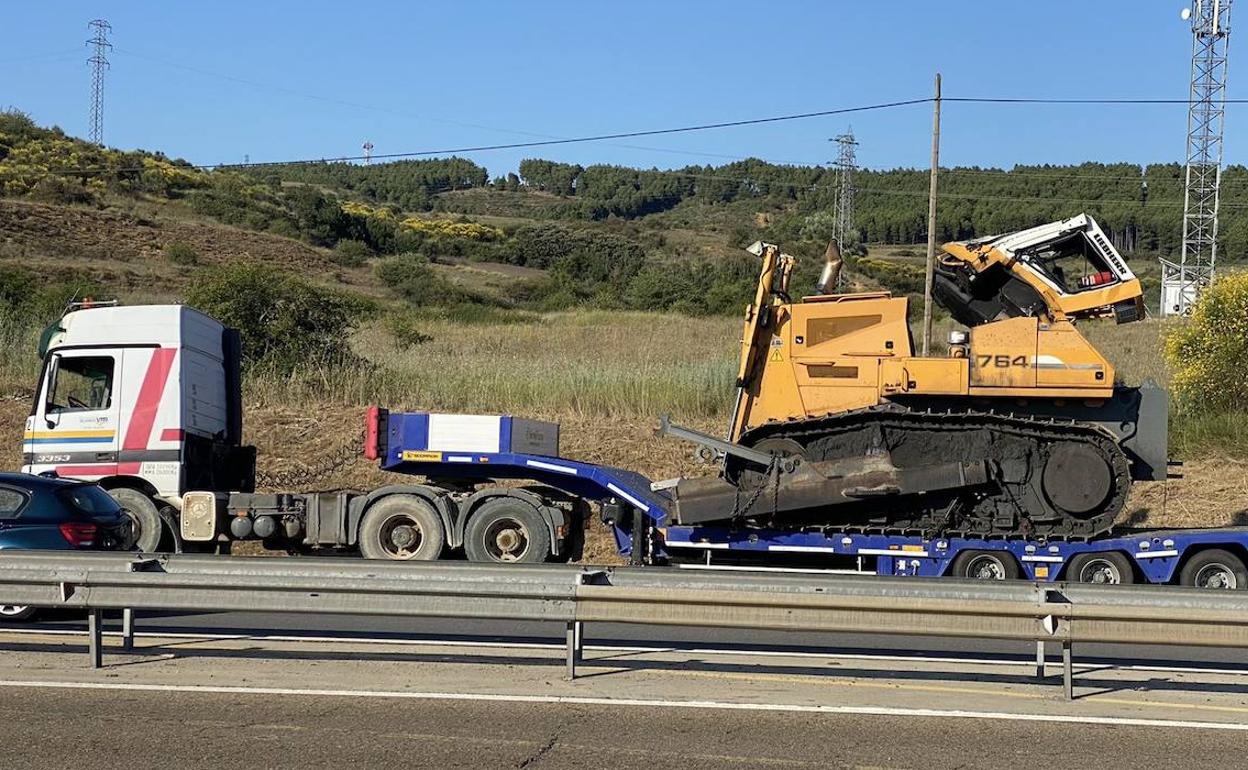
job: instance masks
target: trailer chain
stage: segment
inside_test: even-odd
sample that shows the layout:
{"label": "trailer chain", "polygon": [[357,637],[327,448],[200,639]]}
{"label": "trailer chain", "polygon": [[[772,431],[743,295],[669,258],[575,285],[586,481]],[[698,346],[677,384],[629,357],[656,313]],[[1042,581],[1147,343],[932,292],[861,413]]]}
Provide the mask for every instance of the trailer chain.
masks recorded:
{"label": "trailer chain", "polygon": [[751,510],[764,491],[769,487],[773,489],[772,511],[773,517],[778,511],[779,475],[779,455],[773,455],[766,472],[767,481],[758,485],[753,491],[742,508],[740,498],[740,487],[735,484],[734,501],[734,509],[732,513],[733,519],[746,514]]}
{"label": "trailer chain", "polygon": [[359,458],[363,451],[364,433],[362,429],[358,434],[314,461],[308,466],[275,473],[268,473],[257,469],[255,474],[257,486],[273,489],[280,489],[305,486],[321,480],[346,467]]}

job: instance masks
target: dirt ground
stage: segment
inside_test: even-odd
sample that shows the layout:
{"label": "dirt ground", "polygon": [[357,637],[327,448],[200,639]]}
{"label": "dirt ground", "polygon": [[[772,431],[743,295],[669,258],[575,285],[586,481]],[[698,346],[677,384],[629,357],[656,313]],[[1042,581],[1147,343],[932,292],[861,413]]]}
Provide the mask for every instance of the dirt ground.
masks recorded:
{"label": "dirt ground", "polygon": [[[1191,459],[1175,471],[1181,476],[1165,482],[1139,483],[1134,487],[1120,523],[1137,527],[1162,528],[1248,525],[1248,461],[1223,457]],[[257,446],[262,472],[295,474],[315,466],[358,438],[363,424],[363,409],[326,405],[304,409],[248,407],[247,439]],[[653,479],[707,474],[710,470],[692,458],[689,444],[656,436],[654,426],[620,419],[563,418],[561,422],[561,453],[568,457],[635,470]],[[20,436],[29,406],[27,398],[0,400],[0,469],[15,470],[21,465]],[[396,477],[378,470],[363,458],[354,459],[314,483],[297,486],[310,489],[368,488],[393,481]],[[590,530],[584,561],[607,564],[618,561],[607,530],[595,521]],[[717,432],[718,426],[708,424],[691,426]]]}

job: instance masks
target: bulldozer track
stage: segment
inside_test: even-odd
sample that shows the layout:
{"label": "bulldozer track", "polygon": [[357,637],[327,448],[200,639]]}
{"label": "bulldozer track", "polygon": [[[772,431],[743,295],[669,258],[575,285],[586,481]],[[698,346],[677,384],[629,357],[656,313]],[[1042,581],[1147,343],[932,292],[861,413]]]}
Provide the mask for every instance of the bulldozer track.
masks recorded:
{"label": "bulldozer track", "polygon": [[[1100,426],[1073,420],[980,410],[923,410],[888,404],[810,419],[768,423],[750,430],[741,437],[742,444],[751,445],[768,438],[792,439],[807,449],[807,459],[814,461],[850,456],[836,451],[853,445],[852,434],[870,431],[883,438],[886,432],[931,445],[936,453],[943,446],[952,455],[972,441],[985,441],[984,431],[990,432],[989,450],[1000,445],[1015,452],[1013,457],[969,456],[964,459],[984,459],[996,465],[1000,474],[994,495],[970,491],[932,496],[936,502],[915,507],[889,507],[882,516],[857,517],[834,527],[821,526],[817,529],[942,537],[1027,537],[1058,540],[1087,539],[1108,531],[1124,506],[1130,485],[1130,463],[1113,436]],[[1080,516],[1069,515],[1047,501],[1038,480],[1039,464],[1059,445],[1086,447],[1103,459],[1111,472],[1111,486],[1101,505]],[[1013,527],[1000,527],[1004,515],[1012,512]],[[1009,470],[1026,469],[1023,478],[1008,478]],[[1030,447],[1027,456],[1016,456],[1020,449]]]}

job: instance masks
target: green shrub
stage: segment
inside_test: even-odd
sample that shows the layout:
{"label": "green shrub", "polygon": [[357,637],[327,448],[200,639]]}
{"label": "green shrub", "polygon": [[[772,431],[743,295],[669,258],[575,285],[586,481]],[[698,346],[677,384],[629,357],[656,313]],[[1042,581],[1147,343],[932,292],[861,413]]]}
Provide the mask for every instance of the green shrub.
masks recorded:
{"label": "green shrub", "polygon": [[401,350],[406,350],[416,345],[427,342],[432,339],[429,335],[423,333],[417,328],[418,319],[411,312],[399,312],[386,315],[386,328],[394,340],[396,346]]}
{"label": "green shrub", "polygon": [[242,332],[245,364],[250,367],[260,364],[281,373],[289,373],[306,366],[354,361],[347,339],[361,315],[370,309],[366,303],[347,295],[313,286],[294,276],[265,265],[242,263],[207,271],[191,285],[186,297],[187,302]]}
{"label": "green shrub", "polygon": [[198,264],[198,255],[193,247],[185,242],[176,240],[168,243],[165,247],[164,251],[167,260],[173,264],[186,266]]}
{"label": "green shrub", "polygon": [[340,266],[350,268],[363,266],[368,258],[374,255],[372,251],[364,241],[349,239],[343,239],[338,242],[331,256],[331,261]]}
{"label": "green shrub", "polygon": [[457,285],[433,269],[429,260],[425,256],[417,254],[402,254],[378,263],[375,269],[377,277],[394,293],[415,307],[450,307],[463,304],[491,305],[498,303],[491,298],[467,288]]}
{"label": "green shrub", "polygon": [[1217,412],[1242,411],[1248,403],[1248,272],[1239,272],[1220,279],[1203,292],[1193,311],[1191,318],[1179,323],[1169,330],[1166,340],[1166,353],[1173,373],[1171,385],[1179,409],[1194,414],[1209,414]]}
{"label": "green shrub", "polygon": [[0,307],[11,320],[17,323],[27,323],[41,327],[60,317],[70,301],[91,297],[102,299],[104,291],[100,285],[72,270],[50,274],[46,271],[36,272],[26,268],[6,265],[0,268]]}

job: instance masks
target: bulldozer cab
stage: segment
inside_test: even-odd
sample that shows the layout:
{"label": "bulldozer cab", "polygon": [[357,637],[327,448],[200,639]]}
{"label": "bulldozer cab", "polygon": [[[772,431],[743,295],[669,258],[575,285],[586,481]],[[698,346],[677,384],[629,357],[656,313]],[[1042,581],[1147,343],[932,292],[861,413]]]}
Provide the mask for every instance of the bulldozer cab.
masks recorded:
{"label": "bulldozer cab", "polygon": [[1057,320],[1112,316],[1120,324],[1144,318],[1142,291],[1138,279],[1092,217],[1082,215],[1009,234],[946,244],[937,273],[936,298],[967,326],[1013,317],[1034,316]]}

